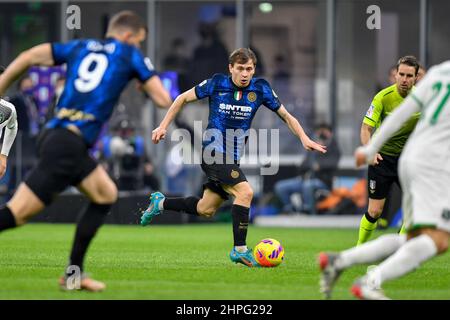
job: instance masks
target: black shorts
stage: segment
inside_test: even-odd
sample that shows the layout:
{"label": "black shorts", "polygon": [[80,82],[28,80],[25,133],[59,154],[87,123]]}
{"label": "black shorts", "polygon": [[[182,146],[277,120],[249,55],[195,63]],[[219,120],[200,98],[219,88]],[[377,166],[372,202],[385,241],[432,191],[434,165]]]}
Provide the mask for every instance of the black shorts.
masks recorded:
{"label": "black shorts", "polygon": [[388,195],[392,184],[396,182],[400,188],[400,184],[398,176],[398,163],[399,157],[381,154],[383,160],[378,164],[374,166],[369,166],[368,171],[368,194],[370,199],[385,199]]}
{"label": "black shorts", "polygon": [[247,181],[246,177],[240,167],[238,163],[227,163],[223,162],[223,164],[218,163],[208,164],[203,161],[201,167],[209,180],[203,185],[203,189],[209,189],[219,195],[225,200],[229,199],[228,193],[223,189],[222,185],[228,185],[233,186],[241,182]]}
{"label": "black shorts", "polygon": [[97,167],[97,162],[88,155],[88,146],[82,137],[64,128],[56,128],[54,129],[46,129],[41,135],[37,144],[39,160],[37,165],[29,174],[25,179],[25,183],[46,205],[50,204],[54,196],[63,191],[67,186],[76,186]]}

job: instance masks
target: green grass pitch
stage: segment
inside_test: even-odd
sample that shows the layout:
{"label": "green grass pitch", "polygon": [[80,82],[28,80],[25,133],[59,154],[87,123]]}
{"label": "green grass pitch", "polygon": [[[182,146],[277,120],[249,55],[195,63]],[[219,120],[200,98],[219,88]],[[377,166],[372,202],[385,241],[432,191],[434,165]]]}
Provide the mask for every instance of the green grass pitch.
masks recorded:
{"label": "green grass pitch", "polygon": [[[285,248],[285,261],[277,268],[250,269],[240,264],[231,263],[228,256],[232,242],[232,229],[230,224],[211,224],[143,227],[137,226],[118,226],[106,225],[102,227],[90,248],[85,265],[86,271],[96,279],[107,282],[107,290],[102,293],[72,292],[60,292],[56,282],[64,269],[75,229],[75,225],[49,224],[31,224],[12,231],[6,231],[0,234],[0,299],[173,299],[177,300],[192,299],[222,300],[237,299],[261,299],[276,300],[321,299],[318,289],[319,274],[316,262],[317,253],[324,250],[341,250],[352,246],[356,240],[357,230],[337,229],[268,228],[249,226],[248,243],[250,247],[261,239],[269,237],[279,240]],[[450,263],[450,255],[446,254],[429,261],[418,270],[400,279],[386,283],[384,287],[386,294],[393,299],[450,299],[450,275],[448,271]],[[334,299],[353,299],[348,290],[354,279],[365,272],[367,266],[357,266],[345,272],[335,288]]]}

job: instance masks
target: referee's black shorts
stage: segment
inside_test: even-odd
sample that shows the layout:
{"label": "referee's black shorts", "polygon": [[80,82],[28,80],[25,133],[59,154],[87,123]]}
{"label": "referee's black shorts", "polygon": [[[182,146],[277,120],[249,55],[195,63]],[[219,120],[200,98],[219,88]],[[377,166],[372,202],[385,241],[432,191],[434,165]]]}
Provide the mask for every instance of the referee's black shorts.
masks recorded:
{"label": "referee's black shorts", "polygon": [[56,128],[52,129],[46,129],[41,135],[37,144],[39,161],[37,165],[28,175],[25,180],[26,185],[47,205],[50,204],[54,196],[65,190],[67,186],[76,186],[94,170],[97,166],[97,162],[91,158],[88,152],[88,146],[82,137],[67,129],[63,128]]}
{"label": "referee's black shorts", "polygon": [[398,176],[398,164],[399,156],[391,156],[380,153],[383,159],[379,164],[372,166],[372,165],[368,167],[368,194],[370,199],[385,199],[388,195],[391,187],[393,183],[397,183],[397,185],[401,188]]}
{"label": "referee's black shorts", "polygon": [[222,199],[226,200],[230,199],[228,193],[223,189],[223,185],[228,185],[233,186],[241,182],[247,181],[246,177],[242,170],[237,162],[230,163],[230,161],[226,162],[225,157],[220,157],[224,160],[220,163],[211,163],[211,161],[205,161],[205,158],[202,159],[201,167],[209,180],[203,185],[203,189],[209,189],[222,197]]}

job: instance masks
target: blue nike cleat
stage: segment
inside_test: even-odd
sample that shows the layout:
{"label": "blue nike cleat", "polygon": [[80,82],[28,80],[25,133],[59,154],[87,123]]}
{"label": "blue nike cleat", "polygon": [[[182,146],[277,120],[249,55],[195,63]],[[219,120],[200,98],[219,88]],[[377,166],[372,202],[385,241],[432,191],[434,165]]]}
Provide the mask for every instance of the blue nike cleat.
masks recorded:
{"label": "blue nike cleat", "polygon": [[159,202],[166,198],[165,197],[161,192],[156,192],[151,194],[150,199],[150,203],[148,207],[143,213],[140,224],[143,226],[149,225],[154,216],[161,214],[161,210],[159,208]]}
{"label": "blue nike cleat", "polygon": [[249,249],[244,253],[239,253],[234,247],[230,253],[230,257],[231,261],[237,263],[241,263],[249,267],[260,267],[260,265],[255,260],[251,249]]}

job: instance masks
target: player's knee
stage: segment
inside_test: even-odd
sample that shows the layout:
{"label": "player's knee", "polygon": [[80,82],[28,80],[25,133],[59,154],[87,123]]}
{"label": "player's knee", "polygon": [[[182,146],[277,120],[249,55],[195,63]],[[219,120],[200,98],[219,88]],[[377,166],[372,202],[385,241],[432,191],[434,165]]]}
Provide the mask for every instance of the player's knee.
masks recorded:
{"label": "player's knee", "polygon": [[380,217],[383,211],[383,208],[379,208],[377,207],[375,208],[370,208],[368,211],[369,215],[373,218],[375,218],[375,219]]}
{"label": "player's knee", "polygon": [[199,215],[208,218],[210,218],[214,216],[216,212],[216,208],[212,207],[206,207],[204,208],[199,208],[199,210],[197,211]]}
{"label": "player's knee", "polygon": [[242,201],[245,202],[251,203],[252,199],[253,199],[254,193],[251,187],[249,187],[239,192],[237,198]]}
{"label": "player's knee", "polygon": [[95,198],[95,202],[101,204],[112,204],[116,202],[118,198],[118,190],[115,184],[114,183],[110,183],[107,187],[101,189],[98,195],[96,200]]}

